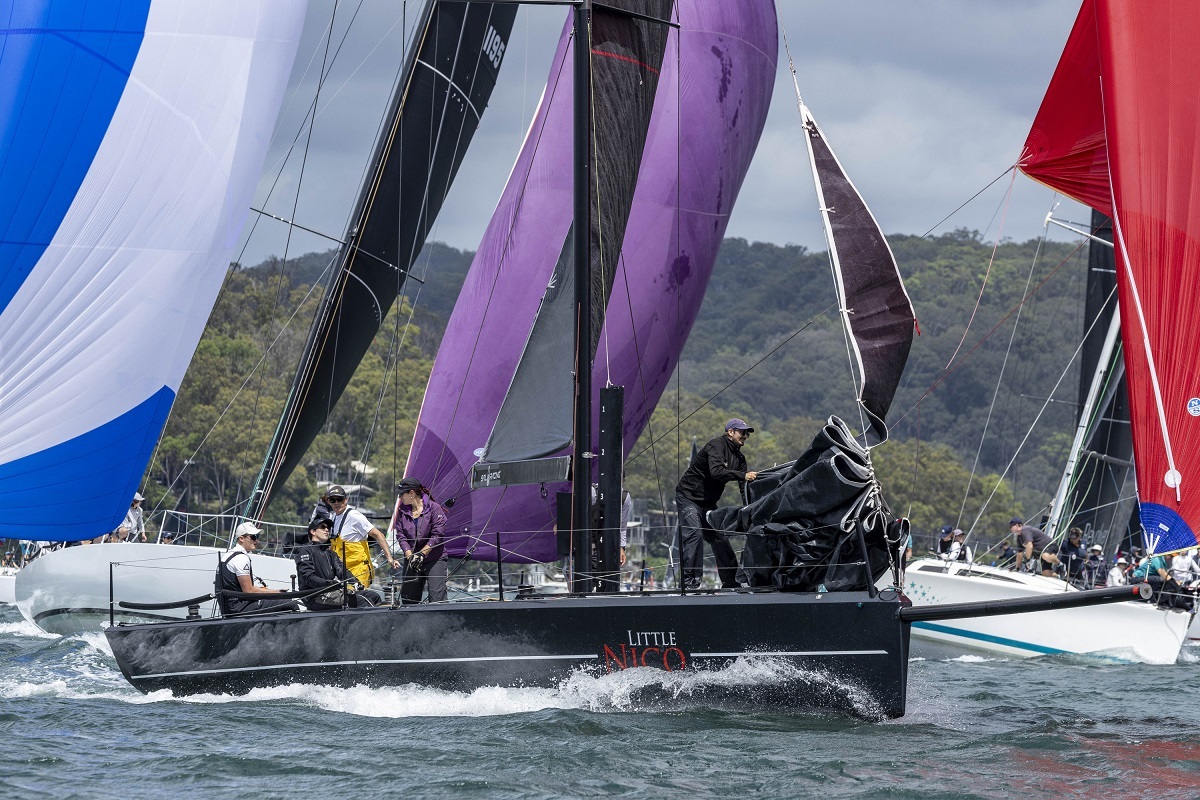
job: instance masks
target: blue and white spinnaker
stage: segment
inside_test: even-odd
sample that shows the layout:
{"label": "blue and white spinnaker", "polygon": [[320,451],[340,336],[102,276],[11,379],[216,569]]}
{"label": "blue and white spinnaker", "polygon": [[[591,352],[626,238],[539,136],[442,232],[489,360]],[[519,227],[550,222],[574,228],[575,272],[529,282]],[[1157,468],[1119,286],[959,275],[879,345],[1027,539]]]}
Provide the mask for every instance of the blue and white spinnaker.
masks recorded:
{"label": "blue and white spinnaker", "polygon": [[41,0],[0,0],[0,508],[0,537],[67,541],[93,537],[116,527],[129,507],[220,288],[251,202],[296,51],[306,6],[299,0],[117,0],[88,3]]}

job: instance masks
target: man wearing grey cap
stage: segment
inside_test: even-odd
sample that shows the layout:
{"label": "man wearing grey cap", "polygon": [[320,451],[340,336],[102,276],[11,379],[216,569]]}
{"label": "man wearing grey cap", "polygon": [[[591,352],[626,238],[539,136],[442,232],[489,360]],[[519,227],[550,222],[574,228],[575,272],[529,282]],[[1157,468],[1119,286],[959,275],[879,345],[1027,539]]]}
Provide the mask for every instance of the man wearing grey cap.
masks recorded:
{"label": "man wearing grey cap", "polygon": [[740,450],[754,430],[738,417],[727,421],[723,435],[713,439],[697,452],[676,487],[676,501],[679,519],[683,589],[699,589],[703,568],[703,540],[708,541],[712,549],[723,588],[736,588],[737,558],[724,533],[713,529],[706,519],[707,512],[715,509],[727,483],[753,481],[757,476],[756,472],[747,470],[747,461]]}

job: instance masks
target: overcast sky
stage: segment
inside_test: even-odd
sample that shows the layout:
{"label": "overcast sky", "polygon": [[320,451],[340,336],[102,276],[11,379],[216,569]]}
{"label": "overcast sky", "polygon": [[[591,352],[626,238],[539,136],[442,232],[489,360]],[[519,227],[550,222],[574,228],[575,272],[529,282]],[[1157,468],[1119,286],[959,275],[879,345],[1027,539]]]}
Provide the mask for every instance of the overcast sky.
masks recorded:
{"label": "overcast sky", "polygon": [[[780,22],[789,39],[803,97],[886,233],[923,234],[999,176],[1015,162],[1078,9],[1078,0],[778,0]],[[316,84],[334,0],[312,0],[289,92],[256,199],[257,207],[336,237],[342,234],[378,124],[422,0],[340,0],[334,22],[335,43],[345,34],[352,15],[358,15],[321,91],[321,110],[311,134],[300,125]],[[522,7],[507,50],[499,84],[431,238],[465,249],[476,249],[540,97],[566,9]],[[764,134],[734,210],[727,235],[824,250],[825,246],[797,113],[794,92],[781,42],[775,91]],[[1054,195],[1025,177],[1005,177],[934,232],[963,227],[1022,241],[1039,235]],[[294,230],[289,244],[285,225],[260,218],[241,261],[251,265],[268,256],[328,249],[331,242]],[[1066,201],[1055,214],[1068,220],[1087,219],[1080,207]],[[300,131],[299,146],[288,156],[288,147]],[[304,177],[298,197],[296,190],[302,161]]]}

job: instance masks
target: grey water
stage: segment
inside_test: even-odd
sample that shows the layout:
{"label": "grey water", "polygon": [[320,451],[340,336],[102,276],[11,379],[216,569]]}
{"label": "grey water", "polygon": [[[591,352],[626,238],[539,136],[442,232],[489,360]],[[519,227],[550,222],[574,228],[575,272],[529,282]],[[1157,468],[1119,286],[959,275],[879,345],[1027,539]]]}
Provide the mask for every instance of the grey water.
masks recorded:
{"label": "grey water", "polygon": [[[100,632],[71,637],[42,634],[9,605],[0,607],[0,798],[284,798],[368,797],[443,798],[675,797],[966,798],[1126,796],[1200,798],[1200,653],[1186,649],[1178,664],[1163,667],[1055,657],[1021,660],[958,654],[912,659],[907,716],[898,720],[877,720],[866,702],[850,715],[714,708],[691,699],[694,677],[638,670],[595,678],[577,675],[556,689],[483,689],[463,694],[412,686],[383,689],[295,686],[258,690],[244,697],[210,695],[177,700],[167,692],[143,695],[125,683]],[[772,669],[737,665],[709,680],[772,682]]]}

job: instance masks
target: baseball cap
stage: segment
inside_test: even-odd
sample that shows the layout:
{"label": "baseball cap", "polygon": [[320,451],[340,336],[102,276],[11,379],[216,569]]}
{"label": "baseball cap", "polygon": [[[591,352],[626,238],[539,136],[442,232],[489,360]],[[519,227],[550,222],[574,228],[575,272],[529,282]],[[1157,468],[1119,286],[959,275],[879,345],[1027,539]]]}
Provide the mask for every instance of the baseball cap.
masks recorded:
{"label": "baseball cap", "polygon": [[1019,517],[1014,517],[1010,519],[1009,526],[1018,525],[1024,525],[1024,520]]}
{"label": "baseball cap", "polygon": [[346,498],[348,494],[342,485],[333,485],[326,491],[326,497],[331,499],[336,498]]}
{"label": "baseball cap", "polygon": [[1089,547],[1089,550],[1094,551],[1102,551],[1103,547],[1098,544],[1094,544]]}
{"label": "baseball cap", "polygon": [[414,490],[419,492],[421,490],[422,486],[421,482],[415,478],[407,477],[400,480],[396,486],[396,490],[397,496],[407,491]]}
{"label": "baseball cap", "polygon": [[953,535],[954,527],[948,524],[941,527],[941,535],[943,538],[948,537]]}
{"label": "baseball cap", "polygon": [[1117,559],[1116,564],[1127,564],[1129,563],[1127,559],[1126,558],[1122,556]]}
{"label": "baseball cap", "polygon": [[733,430],[745,431],[750,432],[754,432],[755,429],[751,427],[743,420],[739,418],[732,418],[726,424],[725,429],[726,431]]}
{"label": "baseball cap", "polygon": [[247,535],[257,537],[264,531],[250,521],[246,521],[235,527],[235,539]]}

